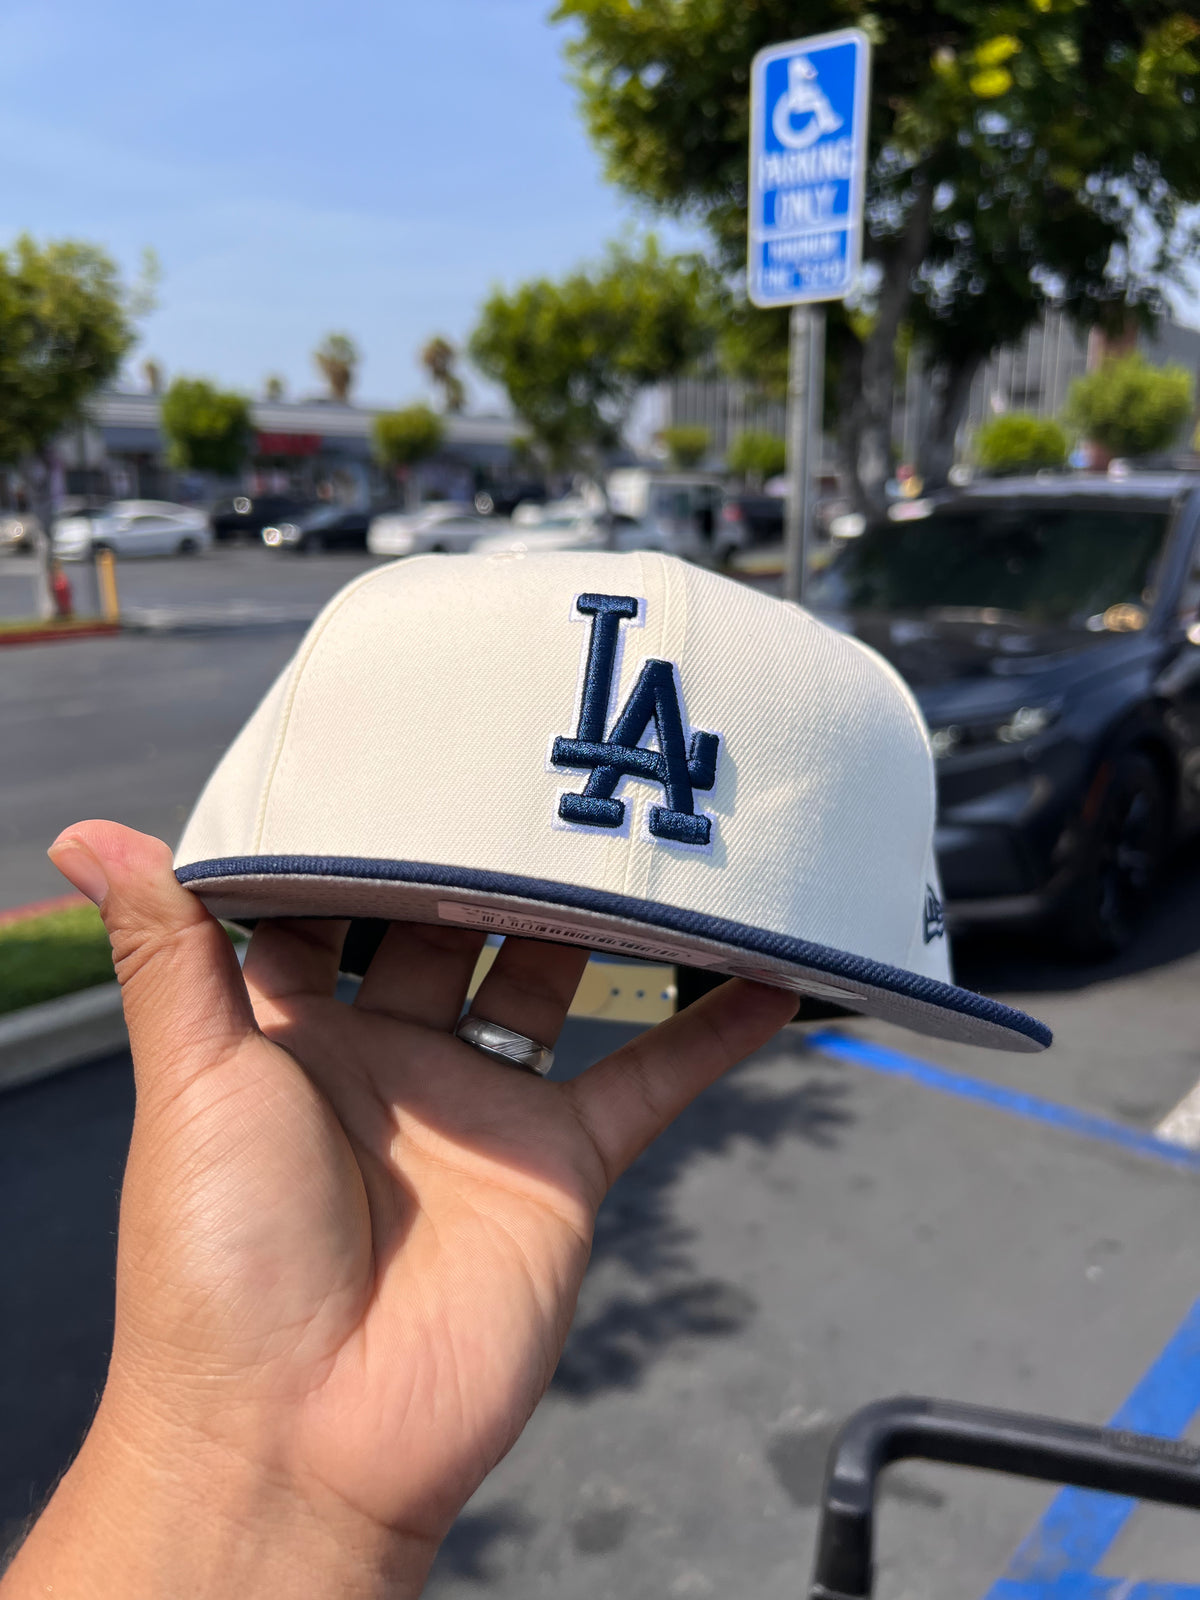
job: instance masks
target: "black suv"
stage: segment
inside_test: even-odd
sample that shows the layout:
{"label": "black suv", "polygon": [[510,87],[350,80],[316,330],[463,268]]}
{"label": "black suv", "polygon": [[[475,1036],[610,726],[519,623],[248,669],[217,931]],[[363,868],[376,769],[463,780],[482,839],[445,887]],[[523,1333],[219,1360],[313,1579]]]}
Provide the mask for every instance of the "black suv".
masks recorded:
{"label": "black suv", "polygon": [[809,606],[879,650],[911,685],[930,726],[938,773],[938,860],[953,921],[1053,921],[1078,953],[1096,957],[1120,949],[1171,841],[1200,826],[1200,477],[1176,474],[1117,479],[1063,476],[988,481],[932,499],[901,503],[844,548],[810,586]]}
{"label": "black suv", "polygon": [[216,540],[225,541],[240,538],[258,539],[264,527],[292,517],[303,510],[307,503],[290,496],[281,494],[241,495],[216,503],[210,514],[210,523]]}

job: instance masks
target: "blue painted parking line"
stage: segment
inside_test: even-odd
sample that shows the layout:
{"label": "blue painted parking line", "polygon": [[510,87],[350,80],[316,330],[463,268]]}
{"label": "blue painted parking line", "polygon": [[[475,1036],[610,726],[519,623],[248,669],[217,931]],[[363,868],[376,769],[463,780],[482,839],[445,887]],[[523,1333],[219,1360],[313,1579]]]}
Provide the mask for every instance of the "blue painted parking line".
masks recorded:
{"label": "blue painted parking line", "polygon": [[808,1035],[808,1047],[830,1057],[844,1060],[883,1074],[904,1079],[930,1089],[983,1104],[1068,1133],[1116,1146],[1130,1153],[1194,1172],[1200,1172],[1200,1152],[1110,1119],[988,1081],[947,1070],[935,1064],[827,1029]]}
{"label": "blue painted parking line", "polygon": [[[1060,1600],[1101,1592],[1071,1587],[1075,1580],[1091,1574],[1107,1554],[1137,1504],[1134,1499],[1070,1488],[1059,1491],[1043,1518],[1014,1554],[1004,1578],[990,1590],[986,1600],[1016,1600],[1017,1591],[1027,1600]],[[1200,1299],[1192,1307],[1182,1324],[1109,1423],[1114,1428],[1174,1439],[1181,1437],[1200,1408]],[[1200,1597],[1200,1588],[1177,1589],[1177,1593]]]}
{"label": "blue painted parking line", "polygon": [[[1067,1488],[1057,1494],[1040,1522],[1016,1551],[1004,1576],[990,1588],[985,1600],[1200,1600],[1200,1586],[1146,1582],[1097,1575],[1095,1571],[1118,1537],[1138,1502],[1125,1497]],[[1103,1117],[942,1068],[935,1064],[826,1029],[808,1036],[808,1047],[825,1055],[1000,1110],[1058,1130],[1097,1141],[1186,1170],[1200,1171],[1200,1153]],[[1200,1411],[1200,1299],[1110,1422],[1111,1427],[1173,1439],[1180,1438]]]}
{"label": "blue painted parking line", "polygon": [[1085,1573],[1067,1574],[1046,1586],[1002,1580],[989,1592],[988,1600],[1198,1600],[1200,1588],[1188,1585],[1131,1582],[1124,1578],[1103,1577]]}

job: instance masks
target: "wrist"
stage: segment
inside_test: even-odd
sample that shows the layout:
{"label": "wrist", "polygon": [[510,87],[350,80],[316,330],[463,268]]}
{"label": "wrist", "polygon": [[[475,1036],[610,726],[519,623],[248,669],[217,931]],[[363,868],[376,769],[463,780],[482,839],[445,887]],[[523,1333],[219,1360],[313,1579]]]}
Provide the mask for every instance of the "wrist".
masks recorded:
{"label": "wrist", "polygon": [[84,1445],[0,1585],[3,1600],[62,1593],[83,1600],[158,1600],[166,1593],[186,1593],[195,1600],[262,1599],[413,1600],[420,1594],[437,1548],[435,1542],[380,1525],[317,1485],[300,1486],[208,1439],[165,1437],[165,1429],[116,1417],[102,1405]]}

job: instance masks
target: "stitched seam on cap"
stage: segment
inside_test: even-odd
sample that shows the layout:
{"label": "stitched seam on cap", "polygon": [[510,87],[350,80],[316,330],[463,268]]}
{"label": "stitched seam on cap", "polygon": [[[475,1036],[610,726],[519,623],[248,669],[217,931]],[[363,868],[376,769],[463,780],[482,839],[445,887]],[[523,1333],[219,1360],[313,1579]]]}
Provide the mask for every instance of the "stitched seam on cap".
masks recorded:
{"label": "stitched seam on cap", "polygon": [[[638,830],[636,820],[638,813],[633,811],[630,821],[629,838],[626,844],[620,892],[628,897],[633,892],[632,872],[637,848]],[[650,586],[647,569],[647,558],[644,552],[636,552],[639,569],[639,592],[646,597],[646,606],[650,606]],[[669,602],[666,597],[667,585],[662,582],[662,574],[666,563],[660,560],[658,564],[660,585],[663,593],[664,625],[660,631],[660,637],[666,639],[665,619],[669,612]],[[628,795],[627,803],[632,807],[647,804],[643,795]],[[647,647],[642,649],[642,660],[647,659],[650,653]]]}
{"label": "stitched seam on cap", "polygon": [[184,884],[233,878],[264,879],[277,876],[343,877],[349,880],[398,881],[540,901],[553,907],[592,911],[702,939],[726,943],[872,987],[920,1004],[931,1005],[976,1020],[992,1020],[1046,1046],[1053,1037],[1044,1024],[1013,1007],[938,979],[849,951],[660,902],[643,901],[560,882],[433,863],[365,858],[269,856],[253,858],[214,858],[177,869],[176,877]]}
{"label": "stitched seam on cap", "polygon": [[279,727],[263,784],[255,825],[254,851],[260,850],[271,790],[283,749],[294,703],[304,671],[316,647],[330,623],[342,608],[360,589],[390,571],[395,562],[362,575],[331,600],[322,616],[313,625],[293,665],[292,676],[280,718]]}
{"label": "stitched seam on cap", "polygon": [[[893,686],[897,689],[922,746],[929,753],[929,730],[912,690],[895,666],[883,656],[852,634],[846,634],[844,638],[883,667]],[[932,827],[936,826],[937,804],[936,774],[931,753],[926,765],[929,809]],[[924,910],[924,897],[922,892],[912,934],[907,948],[906,959],[913,960],[918,938],[922,933]]]}

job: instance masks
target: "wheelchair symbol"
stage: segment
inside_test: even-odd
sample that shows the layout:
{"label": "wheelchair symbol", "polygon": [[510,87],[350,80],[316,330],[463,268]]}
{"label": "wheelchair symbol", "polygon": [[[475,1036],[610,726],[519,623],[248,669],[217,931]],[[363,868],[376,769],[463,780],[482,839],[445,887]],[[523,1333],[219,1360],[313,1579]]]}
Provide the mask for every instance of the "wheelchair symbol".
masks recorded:
{"label": "wheelchair symbol", "polygon": [[[844,121],[833,110],[826,96],[819,86],[817,70],[806,56],[791,58],[788,63],[788,89],[777,99],[772,116],[772,128],[775,136],[785,148],[796,150],[806,149],[823,136],[839,129]],[[807,118],[798,128],[793,121],[799,118]]]}

